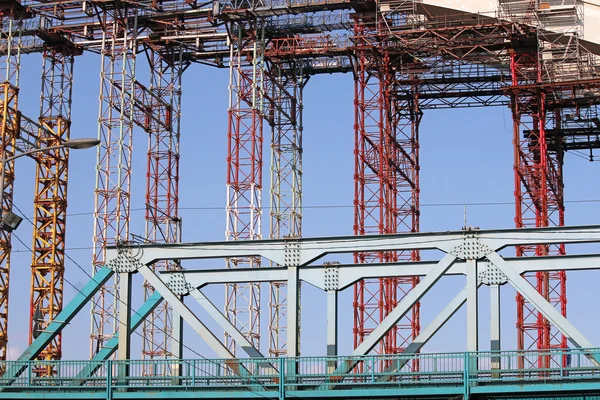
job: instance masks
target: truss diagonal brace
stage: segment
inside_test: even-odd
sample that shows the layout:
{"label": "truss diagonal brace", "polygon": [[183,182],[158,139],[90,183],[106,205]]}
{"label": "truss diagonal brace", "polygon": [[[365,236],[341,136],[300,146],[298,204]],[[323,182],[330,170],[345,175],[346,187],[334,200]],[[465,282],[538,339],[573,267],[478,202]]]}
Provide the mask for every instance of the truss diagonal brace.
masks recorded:
{"label": "truss diagonal brace", "polygon": [[247,353],[249,357],[256,359],[263,359],[265,363],[259,364],[260,367],[268,369],[270,373],[278,373],[272,365],[259,350],[254,347],[247,339],[218,309],[199,289],[195,289],[190,292],[191,297],[195,299],[224,330],[235,342],[243,351]]}
{"label": "truss diagonal brace", "polygon": [[[429,274],[424,277],[419,284],[408,293],[388,315],[354,351],[349,358],[343,361],[333,374],[334,377],[338,375],[343,375],[349,372],[360,360],[360,356],[363,356],[373,349],[375,346],[392,328],[428,291],[450,268],[458,257],[451,254],[446,254],[432,270]],[[327,384],[321,389],[331,389],[331,385]]]}
{"label": "truss diagonal brace", "polygon": [[[117,332],[95,355],[90,361],[88,365],[81,370],[74,379],[73,384],[75,386],[83,385],[89,377],[95,373],[98,369],[104,365],[101,361],[106,360],[112,356],[117,349],[119,332]],[[155,291],[144,303],[137,311],[133,313],[131,320],[130,331],[132,332],[136,330],[141,324],[156,308],[164,300],[161,294]],[[98,361],[98,363],[93,362]]]}
{"label": "truss diagonal brace", "polygon": [[[457,294],[435,318],[426,328],[422,330],[418,336],[402,351],[401,355],[409,356],[417,353],[443,326],[465,303],[467,299],[467,288],[465,287]],[[388,381],[393,377],[393,373],[398,371],[404,367],[413,358],[408,357],[404,358],[399,358],[396,363],[390,364],[385,370],[382,377],[377,381],[382,382]]]}
{"label": "truss diagonal brace", "polygon": [[[155,290],[159,292],[172,307],[174,311],[184,319],[209,346],[212,349],[216,352],[219,358],[231,360],[238,360],[198,318],[180,299],[178,295],[174,294],[160,278],[146,264],[137,270]],[[228,366],[237,374],[243,377],[248,377],[252,374],[240,363],[229,363]]]}
{"label": "truss diagonal brace", "polygon": [[13,383],[15,378],[27,367],[26,361],[30,361],[37,357],[42,350],[51,342],[85,305],[92,297],[113,275],[114,271],[106,267],[102,267],[90,280],[69,303],[56,317],[22,354],[10,368],[8,368],[2,377],[4,387]]}
{"label": "truss diagonal brace", "polygon": [[[486,256],[492,263],[505,274],[510,284],[529,302],[541,313],[563,334],[567,337],[572,344],[578,348],[594,348],[593,344],[580,332],[557,310],[528,282],[507,262],[496,252],[492,252]],[[600,357],[596,354],[588,354],[587,357],[596,365],[600,365]]]}

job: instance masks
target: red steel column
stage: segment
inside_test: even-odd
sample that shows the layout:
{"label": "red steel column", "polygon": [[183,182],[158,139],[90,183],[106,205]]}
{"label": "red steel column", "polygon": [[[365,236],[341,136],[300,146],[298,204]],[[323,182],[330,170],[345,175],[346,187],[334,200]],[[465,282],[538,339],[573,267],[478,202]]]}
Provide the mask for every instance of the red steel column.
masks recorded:
{"label": "red steel column", "polygon": [[[393,62],[387,53],[371,43],[367,25],[368,21],[358,21],[355,26],[355,42],[358,52],[355,74],[355,200],[354,233],[360,235],[418,231],[418,121],[418,108],[415,95],[409,100],[396,100],[397,87],[393,70]],[[358,346],[389,313],[409,290],[418,282],[414,279],[383,278],[375,280],[365,280],[356,284],[354,290],[354,346]],[[419,306],[415,305],[412,313],[403,318],[395,328],[384,338],[377,351],[384,354],[396,353],[406,346],[419,332]],[[364,252],[355,254],[355,262],[368,263],[418,259],[418,253],[406,252]]]}
{"label": "red steel column", "polygon": [[[542,82],[542,74],[537,51],[523,52],[511,55],[511,68],[512,76],[511,103],[513,118],[515,154],[515,173],[516,227],[540,227],[564,225],[564,206],[562,172],[563,155],[560,138],[553,138],[550,142],[545,131],[560,123],[560,112],[548,112],[547,94],[543,90],[519,88],[519,85]],[[518,348],[526,350],[537,349],[562,348],[566,347],[566,338],[559,332],[530,304],[521,295],[517,295],[517,314]],[[540,293],[566,316],[566,275],[564,271],[550,273],[542,271],[523,275]],[[516,256],[564,255],[565,251],[564,244],[554,246],[518,246]],[[520,358],[520,368],[546,368],[560,360],[551,360],[547,357]]]}

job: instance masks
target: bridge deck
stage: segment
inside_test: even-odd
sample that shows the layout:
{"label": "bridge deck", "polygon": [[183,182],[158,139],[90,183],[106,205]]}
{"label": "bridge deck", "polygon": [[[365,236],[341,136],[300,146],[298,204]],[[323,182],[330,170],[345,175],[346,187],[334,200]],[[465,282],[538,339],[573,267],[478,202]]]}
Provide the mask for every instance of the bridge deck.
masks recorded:
{"label": "bridge deck", "polygon": [[[278,398],[346,398],[350,399],[392,397],[396,398],[473,396],[481,398],[531,398],[535,397],[594,398],[600,395],[600,367],[588,358],[592,354],[600,354],[600,349],[581,350],[553,350],[548,352],[450,353],[359,357],[354,359],[343,357],[309,357],[272,359],[267,362],[249,359],[228,360],[210,359],[139,361],[55,361],[5,362],[4,371],[18,365],[23,370],[17,378],[4,376],[0,378],[0,399],[86,399],[213,398]],[[330,372],[349,360],[357,363],[350,373],[344,374]],[[51,365],[56,376],[42,377],[36,373]],[[524,368],[538,362],[549,363],[549,368]]]}

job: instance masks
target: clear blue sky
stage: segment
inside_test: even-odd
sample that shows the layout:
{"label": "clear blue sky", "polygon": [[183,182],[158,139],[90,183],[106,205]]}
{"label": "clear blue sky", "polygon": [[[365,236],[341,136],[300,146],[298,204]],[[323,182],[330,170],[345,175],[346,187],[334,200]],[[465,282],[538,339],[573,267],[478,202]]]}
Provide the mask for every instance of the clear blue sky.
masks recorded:
{"label": "clear blue sky", "polygon": [[[497,107],[484,109],[430,111],[425,114],[421,129],[421,231],[457,230],[463,226],[463,204],[482,203],[504,203],[499,205],[468,205],[468,223],[484,228],[509,228],[514,226],[513,153],[510,110]],[[305,236],[352,235],[353,170],[353,83],[351,74],[314,76],[306,87],[304,101],[304,205],[308,207],[304,212],[303,231]],[[225,231],[227,99],[228,72],[194,64],[184,74],[182,130],[180,199],[184,241],[223,240]],[[71,152],[67,236],[67,253],[87,270],[91,271],[95,167],[95,150]],[[99,56],[87,54],[76,59],[72,137],[95,137],[97,133],[99,78]],[[14,238],[10,297],[9,341],[12,355],[20,353],[27,345],[29,291],[31,254]],[[568,284],[570,318],[596,345],[600,345],[597,319],[587,311],[600,300],[596,285],[597,273],[570,273]],[[302,309],[312,320],[302,326],[302,348],[305,355],[325,354],[324,334],[325,330],[324,295],[305,284]],[[565,169],[566,201],[600,199],[600,190],[596,182],[599,165],[568,154]],[[147,137],[142,130],[136,128],[134,143],[131,232],[143,236],[145,223],[143,217]],[[19,108],[27,115],[35,119],[39,112],[41,57],[35,55],[23,57]],[[65,359],[86,359],[89,353],[89,308],[85,308],[66,330],[63,351]],[[423,327],[464,284],[464,278],[445,279],[423,302],[422,321]],[[466,341],[463,309],[427,348],[431,351],[464,350]],[[15,204],[31,217],[34,176],[34,162],[22,159],[18,161]],[[514,292],[506,286],[503,290],[503,337],[505,350],[516,347]],[[341,296],[340,354],[350,353],[352,344],[352,294],[349,290]],[[567,203],[566,224],[591,224],[600,222],[597,216],[599,203]],[[70,261],[66,262],[66,278],[80,288],[88,278]],[[488,297],[485,289],[481,294],[483,304],[480,316],[483,326],[480,338],[482,350],[488,348],[486,301]],[[209,357],[213,355],[190,330],[186,329],[186,344]],[[268,186],[269,132],[265,131],[265,175],[263,201],[268,206]],[[31,225],[25,220],[16,234],[31,247]],[[223,304],[224,295],[221,287],[209,291],[215,303]],[[262,325],[266,327],[267,319],[268,291],[264,289]],[[147,76],[145,60],[139,56],[138,68],[139,76]],[[65,284],[65,302],[73,298],[75,290]],[[264,212],[263,236],[268,237],[268,212]],[[264,330],[262,348],[266,351],[266,330]],[[319,208],[314,206],[345,206],[333,208]]]}

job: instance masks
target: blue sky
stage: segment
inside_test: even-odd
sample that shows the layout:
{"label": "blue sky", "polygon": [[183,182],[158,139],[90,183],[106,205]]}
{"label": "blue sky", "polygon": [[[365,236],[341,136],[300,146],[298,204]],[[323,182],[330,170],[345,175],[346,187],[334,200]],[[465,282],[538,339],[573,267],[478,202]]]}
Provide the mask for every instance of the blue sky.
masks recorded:
{"label": "blue sky", "polygon": [[[482,109],[428,111],[424,115],[421,130],[421,231],[457,230],[463,226],[464,204],[467,204],[468,223],[483,228],[510,228],[514,226],[512,123],[509,108],[497,107]],[[308,83],[304,97],[304,206],[303,232],[306,237],[352,234],[353,213],[353,83],[351,74],[314,76]],[[184,74],[182,130],[180,199],[184,241],[224,240],[225,235],[227,99],[228,72],[194,64]],[[67,254],[87,271],[91,271],[95,167],[95,150],[71,152],[69,191],[69,215],[67,225]],[[574,155],[567,155],[565,170],[567,209],[566,224],[597,224],[598,203],[571,203],[578,200],[600,199],[600,190],[592,177],[597,176],[599,166]],[[95,137],[97,133],[99,78],[99,56],[88,54],[76,59],[72,137]],[[9,345],[14,356],[27,346],[29,290],[31,254],[15,237],[13,241],[12,272],[10,294]],[[600,345],[599,325],[587,310],[600,299],[594,283],[598,275],[595,271],[569,274],[569,317],[595,344]],[[305,284],[302,309],[311,319],[302,326],[302,348],[305,355],[325,354],[324,334],[325,330],[324,295]],[[131,233],[143,236],[145,223],[143,217],[147,138],[143,131],[136,128],[134,142]],[[23,56],[19,106],[26,115],[35,118],[39,112],[39,99],[41,59],[38,55]],[[64,359],[86,359],[89,353],[89,308],[85,308],[64,332]],[[444,279],[423,302],[422,327],[464,286],[464,278]],[[18,160],[14,202],[28,216],[32,216],[34,165],[31,160]],[[463,309],[427,348],[431,351],[464,350],[466,341]],[[503,337],[505,350],[516,347],[514,291],[503,287]],[[351,291],[346,291],[340,299],[340,354],[350,353],[352,344],[352,324]],[[77,287],[83,287],[88,278],[72,261],[66,261],[66,278]],[[482,319],[481,348],[488,348],[486,294],[482,289]],[[186,344],[209,357],[214,355],[186,328]],[[263,202],[268,207],[268,131],[265,130],[265,174]],[[31,247],[31,225],[25,220],[15,234]],[[207,291],[216,303],[223,304],[224,293],[221,287]],[[139,56],[138,68],[139,76],[147,76],[145,60]],[[268,211],[263,214],[263,236],[268,237]],[[65,284],[65,302],[73,297],[76,290]],[[266,310],[268,300],[264,289],[263,304]],[[494,205],[472,205],[475,203],[503,203]],[[263,325],[268,322],[265,311]]]}

